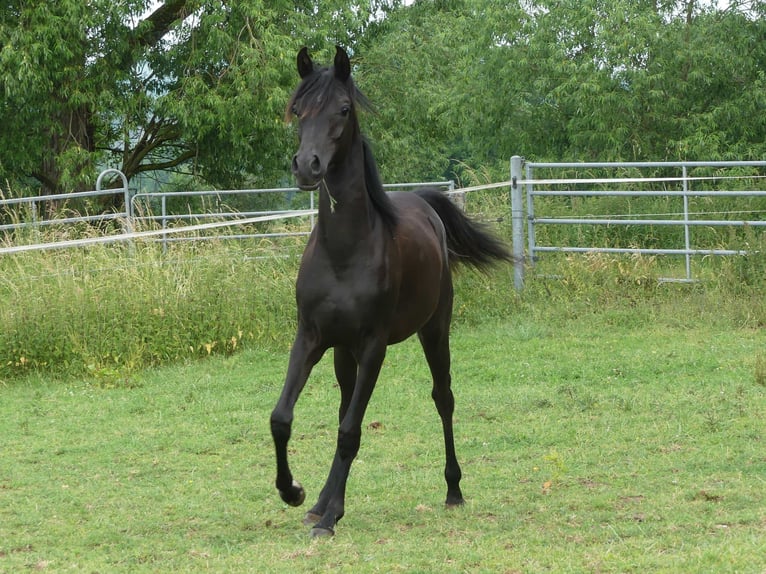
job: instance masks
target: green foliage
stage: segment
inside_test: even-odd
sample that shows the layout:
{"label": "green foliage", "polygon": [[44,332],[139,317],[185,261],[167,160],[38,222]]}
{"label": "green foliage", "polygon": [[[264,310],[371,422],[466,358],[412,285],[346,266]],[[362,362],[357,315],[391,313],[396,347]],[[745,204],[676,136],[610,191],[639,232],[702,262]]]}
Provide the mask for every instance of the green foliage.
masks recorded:
{"label": "green foliage", "polygon": [[319,62],[329,62],[335,42],[351,49],[357,79],[379,112],[364,119],[365,130],[375,145],[385,180],[470,179],[472,170],[484,170],[495,180],[506,177],[508,157],[518,154],[532,159],[607,160],[763,158],[766,151],[766,76],[766,2],[733,3],[722,9],[712,3],[610,0],[511,2],[493,0],[333,2],[287,2],[170,0],[152,5],[145,0],[88,3],[65,0],[51,4],[12,2],[0,15],[0,122],[0,179],[14,186],[35,181],[47,192],[91,187],[99,166],[118,166],[131,178],[138,174],[174,169],[225,188],[253,182],[268,186],[285,179],[294,145],[292,130],[282,122],[284,105],[295,82],[294,57],[299,46],[308,45]]}
{"label": "green foliage", "polygon": [[370,120],[386,177],[417,179],[444,173],[461,181],[464,166],[488,168],[494,179],[507,177],[507,159],[515,154],[538,160],[564,160],[759,159],[766,153],[766,120],[760,110],[764,108],[765,25],[762,2],[720,9],[693,2],[630,2],[623,0],[553,1],[502,3],[487,0],[455,2],[420,2],[398,9],[365,38],[361,83],[381,110],[380,117]]}
{"label": "green foliage", "polygon": [[468,2],[423,2],[400,7],[367,32],[360,50],[362,55],[358,75],[360,85],[377,107],[378,113],[368,120],[368,131],[377,145],[382,171],[387,180],[411,181],[445,178],[465,182],[471,179],[471,171],[484,166],[492,168],[493,177],[497,176],[496,163],[506,164],[507,158],[498,147],[501,125],[493,114],[494,108],[500,104],[493,99],[497,94],[497,73],[491,47],[507,33],[517,28],[525,13],[515,4],[488,1]]}
{"label": "green foliage", "polygon": [[33,178],[49,193],[93,186],[97,166],[117,166],[130,178],[139,173],[178,169],[198,175],[213,184],[230,187],[247,179],[270,184],[284,174],[289,163],[292,134],[282,121],[284,106],[295,80],[294,55],[301,44],[349,43],[368,17],[367,7],[341,1],[326,3],[318,10],[313,2],[294,3],[241,0],[230,2],[167,0],[159,5],[142,0],[84,3],[66,0],[54,3],[14,3],[0,15],[0,89],[4,94],[0,115],[4,128],[0,136],[0,178],[13,184]]}

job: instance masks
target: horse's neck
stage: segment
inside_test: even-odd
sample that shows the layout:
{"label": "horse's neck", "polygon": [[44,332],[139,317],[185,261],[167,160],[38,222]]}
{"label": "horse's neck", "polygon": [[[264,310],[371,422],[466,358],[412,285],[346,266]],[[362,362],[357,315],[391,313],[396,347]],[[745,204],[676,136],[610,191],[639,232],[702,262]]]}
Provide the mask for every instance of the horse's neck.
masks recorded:
{"label": "horse's neck", "polygon": [[330,255],[340,258],[348,257],[364,245],[371,234],[375,225],[373,207],[367,193],[364,172],[363,155],[360,147],[348,161],[326,177],[320,185],[320,193],[318,223],[320,240]]}

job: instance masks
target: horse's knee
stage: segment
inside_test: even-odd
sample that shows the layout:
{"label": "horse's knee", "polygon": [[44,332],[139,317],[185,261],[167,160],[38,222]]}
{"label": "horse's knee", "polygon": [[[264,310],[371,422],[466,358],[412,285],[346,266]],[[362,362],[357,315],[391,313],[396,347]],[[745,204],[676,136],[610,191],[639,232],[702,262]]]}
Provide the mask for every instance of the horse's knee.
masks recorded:
{"label": "horse's knee", "polygon": [[359,451],[361,439],[361,430],[346,431],[341,428],[338,433],[337,446],[337,452],[342,460],[354,459]]}
{"label": "horse's knee", "polygon": [[283,416],[277,409],[271,415],[270,423],[272,436],[275,442],[280,443],[285,443],[290,440],[291,432],[291,421]]}

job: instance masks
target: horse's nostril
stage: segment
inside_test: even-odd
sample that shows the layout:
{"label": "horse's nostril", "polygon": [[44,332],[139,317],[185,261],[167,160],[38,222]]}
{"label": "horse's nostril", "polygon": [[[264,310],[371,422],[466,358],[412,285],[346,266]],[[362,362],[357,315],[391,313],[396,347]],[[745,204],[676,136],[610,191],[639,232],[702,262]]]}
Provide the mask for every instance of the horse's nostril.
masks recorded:
{"label": "horse's nostril", "polygon": [[313,174],[318,176],[321,172],[321,163],[317,155],[314,155],[311,162],[310,166]]}
{"label": "horse's nostril", "polygon": [[298,171],[298,167],[297,154],[295,154],[292,159],[292,169],[293,173],[297,173]]}

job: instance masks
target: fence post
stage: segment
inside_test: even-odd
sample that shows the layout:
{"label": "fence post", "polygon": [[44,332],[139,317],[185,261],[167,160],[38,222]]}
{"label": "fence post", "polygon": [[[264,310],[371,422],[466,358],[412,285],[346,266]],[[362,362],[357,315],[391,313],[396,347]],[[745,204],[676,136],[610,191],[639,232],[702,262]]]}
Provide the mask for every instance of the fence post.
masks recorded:
{"label": "fence post", "polygon": [[684,230],[685,267],[686,271],[686,280],[691,282],[691,245],[690,236],[689,215],[688,178],[687,166],[682,166],[683,188]]}
{"label": "fence post", "polygon": [[[167,195],[163,194],[161,197],[161,226],[163,230],[167,229],[167,225],[168,221],[167,216]],[[162,242],[163,254],[166,254],[168,249],[168,237],[166,233],[162,233]]]}
{"label": "fence post", "polygon": [[520,156],[513,156],[510,161],[511,187],[510,191],[511,199],[512,243],[512,248],[514,259],[514,285],[516,290],[519,291],[523,289],[524,281],[524,217],[523,207],[522,188],[518,181],[523,180],[522,170],[523,158]]}
{"label": "fence post", "polygon": [[528,258],[530,267],[534,267],[536,260],[536,243],[535,238],[534,215],[533,185],[529,182],[533,181],[534,175],[532,164],[527,164],[526,167],[526,191],[527,209],[526,213],[527,225]]}
{"label": "fence post", "polygon": [[125,228],[126,233],[130,233],[133,231],[132,218],[132,210],[130,194],[128,185],[128,181],[124,173],[117,169],[109,168],[101,172],[98,177],[96,183],[96,191],[101,191],[101,183],[105,175],[112,173],[117,175],[121,179],[123,186],[126,219]]}

